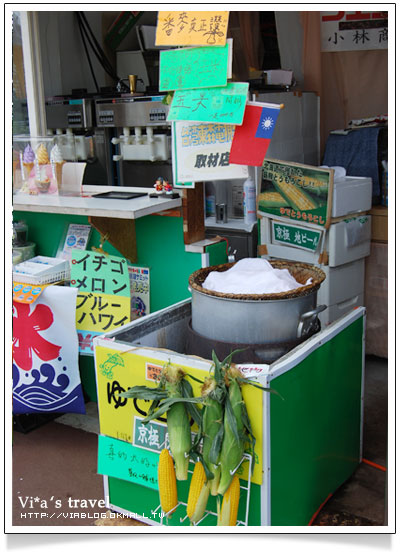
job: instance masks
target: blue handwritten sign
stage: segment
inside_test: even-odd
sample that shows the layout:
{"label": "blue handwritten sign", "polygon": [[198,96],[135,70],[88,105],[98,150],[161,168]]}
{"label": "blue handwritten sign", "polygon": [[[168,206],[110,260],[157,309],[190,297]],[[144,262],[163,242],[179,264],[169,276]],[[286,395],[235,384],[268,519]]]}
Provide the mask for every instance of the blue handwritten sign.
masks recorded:
{"label": "blue handwritten sign", "polygon": [[222,123],[238,125],[242,125],[246,103],[249,83],[228,83],[226,87],[216,87],[193,89],[183,91],[179,90],[175,91],[168,116],[168,121],[179,121],[177,120],[203,122]]}
{"label": "blue handwritten sign", "polygon": [[126,442],[103,435],[99,435],[98,442],[98,474],[109,476],[139,484],[153,489],[158,490],[158,469],[159,453],[146,450],[132,445]]}
{"label": "blue handwritten sign", "polygon": [[190,48],[160,51],[160,72],[159,87],[160,91],[166,91],[221,86],[227,86],[228,66],[229,51],[228,44],[224,46]]}

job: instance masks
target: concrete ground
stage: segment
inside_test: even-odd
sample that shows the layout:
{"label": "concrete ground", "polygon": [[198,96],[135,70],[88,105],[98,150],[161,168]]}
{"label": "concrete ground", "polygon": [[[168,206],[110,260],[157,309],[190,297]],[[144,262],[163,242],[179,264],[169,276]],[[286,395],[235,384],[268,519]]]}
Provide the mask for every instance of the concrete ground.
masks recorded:
{"label": "concrete ground", "polygon": [[[100,502],[104,497],[102,477],[97,474],[97,439],[98,425],[95,403],[89,403],[87,416],[65,415],[56,420],[45,423],[27,433],[13,430],[13,526],[94,526],[99,514],[107,511]],[[313,526],[336,526],[350,525],[380,526],[386,524],[386,502],[387,408],[387,360],[369,356],[366,360],[364,401],[363,460],[352,477],[333,494],[314,519]],[[102,524],[113,525],[113,521],[107,520]],[[132,520],[132,526],[141,524]],[[83,508],[81,504],[93,506]]]}

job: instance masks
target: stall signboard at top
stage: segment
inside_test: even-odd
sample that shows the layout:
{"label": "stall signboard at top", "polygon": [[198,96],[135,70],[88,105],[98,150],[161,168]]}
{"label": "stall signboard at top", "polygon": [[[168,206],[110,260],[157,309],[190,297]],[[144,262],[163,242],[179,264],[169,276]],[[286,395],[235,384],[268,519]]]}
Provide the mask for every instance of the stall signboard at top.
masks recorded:
{"label": "stall signboard at top", "polygon": [[245,110],[249,85],[248,83],[228,83],[226,87],[212,87],[197,89],[193,89],[182,91],[175,91],[168,116],[168,121],[175,121],[179,120],[218,123],[238,125],[242,124]]}
{"label": "stall signboard at top", "polygon": [[229,15],[229,11],[159,11],[158,15],[155,46],[172,46],[176,45],[183,46],[218,46],[225,45],[228,26]]}
{"label": "stall signboard at top", "polygon": [[360,11],[349,12],[341,11],[335,12],[321,12],[321,52],[347,51],[370,50],[384,49],[388,49],[388,12]]}
{"label": "stall signboard at top", "polygon": [[323,168],[265,158],[262,169],[262,179],[258,201],[258,212],[260,216],[285,217],[304,224],[308,224],[318,228],[329,228],[331,219],[334,169]]}
{"label": "stall signboard at top", "polygon": [[181,49],[160,51],[160,70],[159,87],[160,91],[166,91],[207,87],[226,86],[228,77],[231,75],[229,65],[231,61],[229,42],[223,46],[213,47],[185,48]]}

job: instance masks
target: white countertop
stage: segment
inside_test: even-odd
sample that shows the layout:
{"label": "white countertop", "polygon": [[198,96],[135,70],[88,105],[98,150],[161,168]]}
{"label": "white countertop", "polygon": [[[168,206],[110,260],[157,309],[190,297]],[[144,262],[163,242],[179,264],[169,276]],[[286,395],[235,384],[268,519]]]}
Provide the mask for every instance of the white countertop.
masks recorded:
{"label": "white countertop", "polygon": [[248,232],[248,233],[252,231],[254,227],[257,223],[257,221],[249,224],[245,223],[244,219],[230,219],[224,223],[217,223],[215,216],[205,218],[205,228],[220,229],[222,233],[224,229],[225,230],[235,230]]}
{"label": "white countertop", "polygon": [[[33,195],[17,193],[13,195],[13,210],[18,211],[23,211],[77,215],[107,217],[126,219],[136,219],[148,215],[179,207],[183,204],[181,198],[172,199],[165,197],[151,198],[147,195],[139,198],[126,200],[98,198],[90,197],[95,193],[119,190],[119,187],[97,186],[84,186],[83,195],[74,194],[56,195]],[[153,189],[133,187],[123,187],[122,190],[126,192],[139,192],[154,193]]]}

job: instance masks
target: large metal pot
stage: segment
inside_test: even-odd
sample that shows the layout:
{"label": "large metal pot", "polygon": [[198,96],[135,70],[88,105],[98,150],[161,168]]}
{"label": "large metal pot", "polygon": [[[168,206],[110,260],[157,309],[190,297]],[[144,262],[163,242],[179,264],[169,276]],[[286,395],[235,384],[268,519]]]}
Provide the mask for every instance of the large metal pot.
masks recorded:
{"label": "large metal pot", "polygon": [[254,344],[291,342],[306,336],[310,330],[314,329],[318,314],[327,307],[323,305],[316,308],[318,290],[325,277],[325,273],[317,267],[303,263],[284,261],[270,261],[275,268],[287,268],[298,282],[305,284],[308,278],[312,277],[312,284],[279,294],[248,295],[224,294],[205,289],[201,286],[208,274],[212,271],[227,271],[233,264],[219,265],[198,270],[189,277],[189,283],[192,294],[192,327],[194,331],[207,338],[230,343],[245,343]]}

